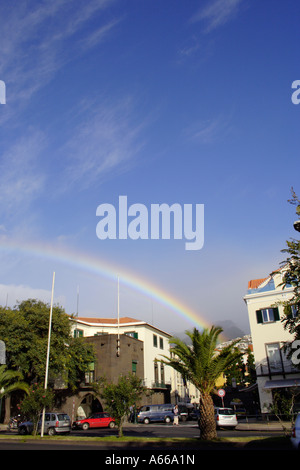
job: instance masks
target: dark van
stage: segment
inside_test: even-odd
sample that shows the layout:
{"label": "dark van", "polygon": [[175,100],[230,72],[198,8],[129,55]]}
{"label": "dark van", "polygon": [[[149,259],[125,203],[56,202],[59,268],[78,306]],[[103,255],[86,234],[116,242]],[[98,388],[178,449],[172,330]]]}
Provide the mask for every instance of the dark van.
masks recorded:
{"label": "dark van", "polygon": [[137,419],[139,423],[143,423],[148,424],[151,422],[163,422],[168,423],[172,422],[174,418],[173,409],[174,405],[170,404],[163,404],[159,405],[146,405],[141,407],[137,415]]}

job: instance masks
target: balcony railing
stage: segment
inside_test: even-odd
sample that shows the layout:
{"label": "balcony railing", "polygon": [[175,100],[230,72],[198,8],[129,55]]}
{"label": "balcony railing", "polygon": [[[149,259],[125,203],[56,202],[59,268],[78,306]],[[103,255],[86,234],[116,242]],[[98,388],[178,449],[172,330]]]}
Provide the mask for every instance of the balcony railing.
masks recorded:
{"label": "balcony railing", "polygon": [[294,366],[292,362],[287,359],[280,361],[275,362],[269,361],[266,358],[257,365],[256,370],[257,376],[274,375],[286,374],[299,372],[299,369],[298,369]]}

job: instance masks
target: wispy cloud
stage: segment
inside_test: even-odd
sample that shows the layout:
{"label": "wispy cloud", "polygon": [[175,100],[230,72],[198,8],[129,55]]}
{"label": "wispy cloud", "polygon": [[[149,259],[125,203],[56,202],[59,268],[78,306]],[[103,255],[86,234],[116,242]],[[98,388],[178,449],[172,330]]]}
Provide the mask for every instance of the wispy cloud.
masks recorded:
{"label": "wispy cloud", "polygon": [[78,123],[72,127],[72,131],[62,148],[57,152],[64,157],[64,167],[62,173],[64,191],[75,188],[86,189],[93,182],[101,183],[103,178],[126,169],[132,164],[143,144],[141,133],[144,124],[133,119],[134,111],[131,99],[127,98],[114,103],[109,103],[102,99],[100,103],[82,103],[81,108],[77,115]]}
{"label": "wispy cloud", "polygon": [[[35,92],[46,85],[64,65],[75,57],[100,43],[118,23],[118,19],[102,19],[100,14],[116,0],[76,0],[76,9],[72,0],[33,1],[23,2],[12,0],[5,5],[1,4],[0,23],[1,36],[0,51],[1,56],[0,75],[6,81],[10,94],[10,103],[19,103],[29,99]],[[85,27],[89,20],[89,28]],[[94,21],[97,16],[98,22]]]}
{"label": "wispy cloud", "polygon": [[202,120],[196,122],[192,124],[189,128],[185,129],[184,133],[187,138],[198,142],[204,144],[210,144],[215,142],[221,138],[225,136],[232,131],[231,116],[225,117],[220,115],[212,119]]}
{"label": "wispy cloud", "polygon": [[191,18],[191,22],[197,22],[201,21],[205,23],[205,27],[204,32],[208,33],[223,25],[235,17],[243,1],[244,0],[214,0],[208,2],[207,6],[202,8]]}
{"label": "wispy cloud", "polygon": [[0,214],[6,216],[19,214],[24,212],[28,206],[39,193],[43,189],[45,178],[41,170],[40,159],[45,143],[43,134],[35,131],[25,136],[19,138],[18,141],[4,151],[1,156],[0,171]]}

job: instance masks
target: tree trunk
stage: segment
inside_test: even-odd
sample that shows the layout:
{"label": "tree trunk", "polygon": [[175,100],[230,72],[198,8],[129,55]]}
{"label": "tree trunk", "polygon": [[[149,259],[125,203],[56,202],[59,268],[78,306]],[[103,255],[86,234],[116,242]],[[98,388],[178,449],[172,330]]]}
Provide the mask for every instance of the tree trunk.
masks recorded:
{"label": "tree trunk", "polygon": [[200,401],[200,415],[199,422],[200,434],[200,438],[204,440],[211,440],[217,438],[216,426],[214,412],[214,406],[212,398],[210,394],[202,394]]}

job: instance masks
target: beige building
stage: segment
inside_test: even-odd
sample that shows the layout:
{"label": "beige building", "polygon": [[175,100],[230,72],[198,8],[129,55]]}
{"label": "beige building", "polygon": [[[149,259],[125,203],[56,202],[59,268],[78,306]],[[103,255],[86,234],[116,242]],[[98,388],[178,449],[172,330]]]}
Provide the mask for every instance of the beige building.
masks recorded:
{"label": "beige building", "polygon": [[[170,356],[170,349],[169,340],[171,335],[158,328],[151,325],[145,322],[128,317],[123,317],[118,320],[115,318],[90,318],[78,317],[72,320],[73,326],[73,334],[77,336],[88,337],[92,337],[104,335],[115,335],[116,351],[117,349],[117,338],[123,335],[130,336],[143,342],[143,363],[144,375],[143,379],[144,385],[153,392],[151,396],[152,403],[166,403],[170,402],[171,396],[172,368],[159,362],[163,355]],[[127,354],[128,350],[124,349],[120,345],[120,358]]]}
{"label": "beige building", "polygon": [[284,344],[293,340],[292,335],[285,329],[281,320],[284,315],[282,303],[290,300],[293,296],[293,290],[290,286],[285,288],[281,285],[284,268],[265,278],[252,280],[248,284],[248,292],[243,299],[247,305],[255,360],[260,403],[262,413],[267,413],[269,405],[272,404],[272,391],[279,389],[291,389],[289,387],[300,386],[300,370],[296,368],[292,361],[288,359],[283,349]]}
{"label": "beige building", "polygon": [[[143,343],[143,384],[152,392],[147,399],[147,404],[172,403],[199,403],[200,395],[198,390],[190,383],[185,381],[180,374],[171,367],[160,362],[163,356],[170,357],[170,347],[169,340],[171,336],[170,334],[145,322],[128,317],[123,317],[118,320],[115,318],[90,318],[78,317],[72,320],[73,326],[73,335],[86,338],[90,342],[95,342],[95,337],[113,335],[114,339],[110,341],[110,347],[106,352],[107,357],[106,366],[111,362],[109,355],[113,356],[114,364],[119,364],[124,357],[130,352],[128,347],[123,348],[122,343],[120,346],[120,357],[116,359],[117,341],[117,336],[130,336]],[[98,363],[103,365],[103,355],[98,357]],[[141,365],[137,370],[139,377],[141,373]],[[133,359],[132,367],[135,367]],[[114,370],[119,372],[120,368]]]}

